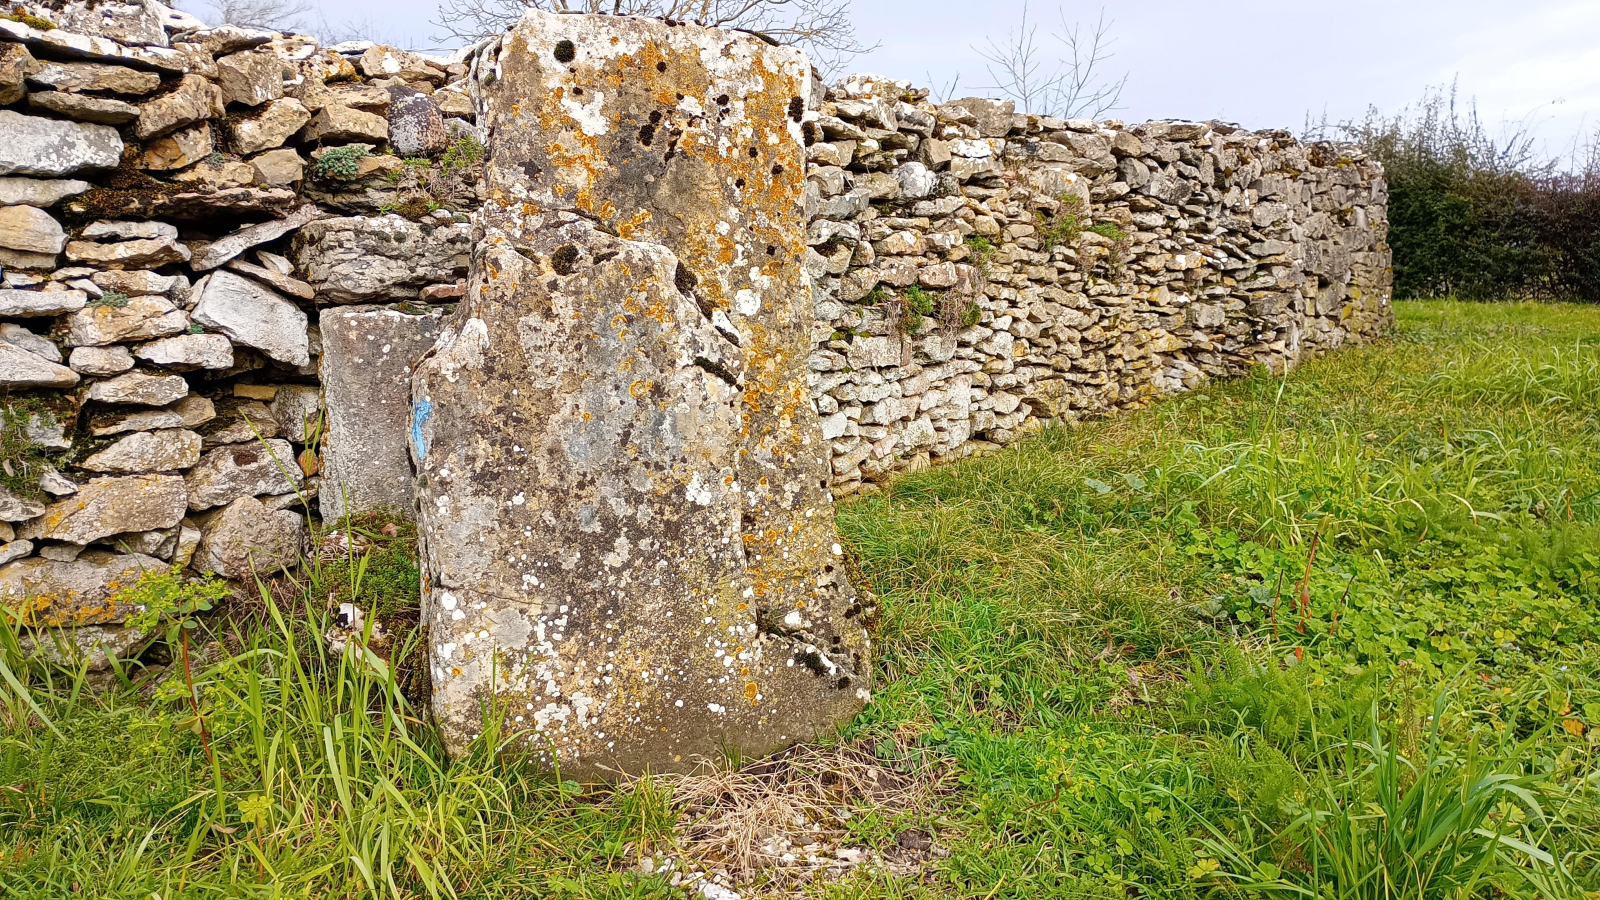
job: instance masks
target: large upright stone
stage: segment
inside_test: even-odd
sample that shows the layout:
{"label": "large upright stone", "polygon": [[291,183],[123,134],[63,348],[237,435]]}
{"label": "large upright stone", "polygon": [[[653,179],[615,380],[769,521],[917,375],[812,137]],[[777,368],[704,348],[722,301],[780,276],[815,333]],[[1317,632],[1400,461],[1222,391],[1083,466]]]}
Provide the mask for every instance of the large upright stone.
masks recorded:
{"label": "large upright stone", "polygon": [[325,522],[333,522],[346,515],[386,508],[409,517],[413,511],[411,462],[407,454],[412,366],[432,346],[439,333],[441,318],[438,310],[423,316],[382,307],[348,307],[324,311],[320,319],[322,346],[320,370],[328,419],[321,444],[323,481],[319,490],[320,512]]}
{"label": "large upright stone", "polygon": [[867,700],[869,672],[861,606],[845,575],[830,504],[828,453],[804,379],[814,317],[804,269],[801,122],[809,72],[802,54],[735,33],[645,20],[529,13],[487,54],[499,77],[482,87],[489,144],[487,191],[466,299],[414,379],[412,449],[416,461],[435,714],[453,751],[477,735],[492,690],[524,748],[587,778],[622,770],[686,770],[728,750],[758,755],[829,731]]}

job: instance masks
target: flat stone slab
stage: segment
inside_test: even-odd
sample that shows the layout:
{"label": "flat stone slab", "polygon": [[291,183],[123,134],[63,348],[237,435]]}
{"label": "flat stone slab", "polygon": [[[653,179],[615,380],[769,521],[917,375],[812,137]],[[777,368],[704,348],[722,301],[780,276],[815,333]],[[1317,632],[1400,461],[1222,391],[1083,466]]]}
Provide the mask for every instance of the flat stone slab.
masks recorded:
{"label": "flat stone slab", "polygon": [[846,578],[827,488],[829,455],[804,378],[814,314],[803,259],[801,116],[809,71],[802,54],[742,34],[640,19],[531,13],[475,63],[497,76],[484,85],[488,193],[465,297],[450,327],[414,376],[412,450],[416,464],[435,716],[455,752],[479,733],[484,706],[493,698],[521,747],[581,778],[691,769],[728,751],[757,756],[829,732],[869,699],[869,664],[860,602]]}
{"label": "flat stone slab", "polygon": [[323,481],[319,491],[320,512],[325,522],[333,522],[347,515],[384,508],[409,518],[414,517],[413,476],[408,450],[412,367],[433,345],[440,332],[442,317],[440,309],[421,315],[383,307],[346,307],[324,311],[320,317],[323,355],[320,364],[326,410],[325,433],[321,444]]}

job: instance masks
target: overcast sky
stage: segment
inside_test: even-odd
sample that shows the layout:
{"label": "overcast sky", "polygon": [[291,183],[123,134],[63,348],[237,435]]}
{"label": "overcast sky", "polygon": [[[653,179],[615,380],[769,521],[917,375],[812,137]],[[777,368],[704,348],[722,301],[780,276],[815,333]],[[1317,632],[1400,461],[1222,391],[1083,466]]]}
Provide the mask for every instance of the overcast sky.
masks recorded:
{"label": "overcast sky", "polygon": [[[1458,80],[1463,97],[1476,97],[1482,115],[1497,130],[1502,122],[1527,123],[1543,138],[1550,152],[1564,153],[1575,136],[1600,126],[1600,1],[1586,0],[1347,0],[1319,4],[1273,0],[1120,0],[1105,6],[1115,40],[1109,72],[1129,75],[1119,116],[1131,122],[1155,118],[1221,118],[1253,128],[1282,127],[1301,130],[1308,112],[1337,120],[1360,116],[1370,104],[1391,112],[1419,99],[1425,87]],[[1022,18],[1023,0],[855,0],[855,22],[863,41],[882,45],[849,68],[941,86],[960,73],[963,95],[986,95],[990,79],[975,48],[991,36],[999,39]],[[311,0],[330,22],[361,24],[363,33],[414,47],[434,47],[435,0]],[[1099,3],[1035,3],[1029,6],[1042,40],[1064,10],[1067,21],[1093,21],[1102,9]]]}

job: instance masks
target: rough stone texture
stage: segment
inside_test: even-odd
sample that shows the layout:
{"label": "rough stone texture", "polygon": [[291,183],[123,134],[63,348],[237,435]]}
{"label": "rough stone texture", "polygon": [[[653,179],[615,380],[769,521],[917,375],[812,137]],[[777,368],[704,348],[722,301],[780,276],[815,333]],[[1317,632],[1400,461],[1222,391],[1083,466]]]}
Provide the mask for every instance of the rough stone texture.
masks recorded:
{"label": "rough stone texture", "polygon": [[0,205],[24,205],[45,208],[89,190],[91,186],[88,182],[71,179],[52,180],[14,177],[0,177]]}
{"label": "rough stone texture", "polygon": [[87,241],[71,241],[65,246],[67,257],[70,261],[116,269],[131,269],[153,268],[173,263],[189,261],[191,251],[171,237],[146,240],[133,240],[104,244]]}
{"label": "rough stone texture", "polygon": [[135,135],[141,140],[147,140],[200,121],[223,116],[224,103],[221,89],[201,76],[192,74],[184,76],[178,88],[141,105],[139,118],[134,127]]}
{"label": "rough stone texture", "polygon": [[62,389],[72,387],[78,383],[79,376],[70,369],[41,356],[0,339],[0,389],[38,387]]}
{"label": "rough stone texture", "polygon": [[139,168],[151,171],[163,171],[187,167],[208,157],[213,150],[212,133],[209,122],[203,122],[181,129],[149,142],[138,163]]}
{"label": "rough stone texture", "polygon": [[279,434],[296,444],[305,444],[319,432],[322,406],[321,389],[315,386],[297,385],[285,385],[278,388],[269,406],[271,416],[278,426]]}
{"label": "rough stone texture", "polygon": [[144,95],[160,86],[160,77],[156,73],[138,70],[123,66],[81,62],[50,62],[39,64],[38,69],[26,78],[32,84],[59,92],[108,92],[121,95]]}
{"label": "rough stone texture", "polygon": [[279,569],[296,565],[305,546],[307,531],[301,515],[288,510],[274,511],[253,497],[244,497],[232,502],[208,521],[192,563],[195,568],[235,579],[249,579],[258,574],[265,576]]}
{"label": "rough stone texture", "polygon": [[300,182],[304,174],[305,161],[295,150],[280,149],[267,152],[250,160],[250,164],[256,175],[258,181],[264,184],[278,186],[290,186]]}
{"label": "rough stone texture", "polygon": [[388,138],[395,152],[406,157],[432,156],[445,149],[451,139],[445,127],[444,117],[438,106],[429,96],[409,87],[393,86],[389,89],[391,100],[388,112]]}
{"label": "rough stone texture", "polygon": [[195,432],[178,429],[150,432],[138,432],[123,438],[84,460],[80,465],[85,469],[101,473],[126,474],[175,471],[189,468],[199,462],[202,446],[201,437]]}
{"label": "rough stone texture", "polygon": [[0,602],[20,612],[25,624],[35,627],[54,627],[120,623],[143,608],[119,601],[117,594],[135,584],[143,572],[164,570],[167,564],[153,557],[88,550],[67,563],[34,556],[0,567]]}
{"label": "rough stone texture", "polygon": [[323,482],[319,490],[320,512],[325,522],[333,522],[346,515],[385,508],[411,517],[413,510],[413,476],[407,451],[410,414],[412,366],[433,345],[441,326],[440,310],[421,316],[388,308],[349,307],[325,311],[321,316],[322,356],[320,372],[328,413],[321,445]]}
{"label": "rough stone texture", "polygon": [[295,462],[295,455],[290,445],[281,439],[268,439],[252,443],[223,446],[206,452],[186,476],[189,508],[198,511],[230,503],[238,498],[293,493],[303,484],[303,478]]}
{"label": "rough stone texture", "polygon": [[4,321],[0,326],[0,339],[49,361],[58,363],[62,361],[60,349],[52,340],[36,333],[21,325]]}
{"label": "rough stone texture", "polygon": [[0,208],[0,247],[53,256],[61,252],[66,242],[65,232],[52,216],[40,209],[28,206],[11,206]]}
{"label": "rough stone texture", "polygon": [[[509,729],[527,729],[526,750],[557,757],[563,771],[599,778],[611,770],[683,770],[730,749],[757,755],[826,732],[859,709],[868,696],[867,641],[834,531],[825,446],[804,381],[812,320],[804,271],[791,263],[803,253],[801,110],[809,70],[801,54],[742,35],[642,20],[530,13],[477,63],[498,73],[486,92],[489,202],[478,215],[484,235],[461,310],[414,378],[414,436],[436,719],[458,751],[478,731],[490,684],[507,704]],[[561,40],[576,48],[570,66],[552,55]],[[617,231],[606,234],[573,207]],[[639,131],[658,117],[650,142]]]}
{"label": "rough stone texture", "polygon": [[342,142],[355,141],[380,141],[388,139],[387,122],[383,116],[339,105],[327,105],[317,112],[302,132],[303,139],[309,142],[322,141]]}
{"label": "rough stone texture", "polygon": [[101,347],[78,346],[74,348],[69,355],[68,362],[70,368],[81,374],[97,376],[114,376],[130,370],[134,365],[133,355],[125,346]]}
{"label": "rough stone texture", "polygon": [[424,285],[454,280],[466,273],[470,243],[467,227],[459,224],[432,225],[410,221],[396,214],[377,218],[349,217],[323,219],[308,224],[294,236],[292,256],[304,279],[316,289],[320,302],[356,303],[416,297]]}
{"label": "rough stone texture", "polygon": [[198,250],[190,261],[191,268],[198,272],[211,270],[220,266],[252,247],[275,240],[317,218],[321,214],[315,205],[307,204],[283,218],[244,227]]}
{"label": "rough stone texture", "polygon": [[86,625],[77,627],[30,631],[19,635],[19,645],[24,653],[39,653],[51,661],[75,668],[86,665],[89,672],[102,672],[111,669],[111,657],[123,660],[133,657],[151,636],[139,628],[116,625]]}
{"label": "rough stone texture", "polygon": [[310,361],[306,314],[294,305],[265,286],[223,269],[212,274],[194,311],[194,319],[208,328],[219,331],[236,343],[257,348],[273,359],[295,366],[306,366]]}
{"label": "rough stone texture", "polygon": [[122,44],[139,44],[166,47],[168,42],[163,23],[165,7],[145,0],[129,0],[125,3],[114,0],[53,0],[35,6],[40,16],[45,16],[60,29],[78,34],[107,39]]}
{"label": "rough stone texture", "polygon": [[291,98],[274,100],[256,118],[236,120],[230,123],[233,151],[243,154],[251,154],[279,147],[310,120],[311,115],[299,101]]}
{"label": "rough stone texture", "polygon": [[152,221],[125,221],[101,220],[85,225],[79,235],[86,240],[104,241],[154,240],[161,239],[176,240],[179,235],[178,229],[168,223]]}
{"label": "rough stone texture", "polygon": [[27,99],[30,107],[60,114],[82,121],[115,126],[132,121],[138,117],[139,109],[136,105],[120,100],[62,92],[47,91],[31,93]]}
{"label": "rough stone texture", "polygon": [[163,297],[155,295],[130,297],[123,306],[101,304],[86,306],[67,317],[67,345],[72,346],[105,346],[123,342],[147,340],[181,334],[191,326],[189,316]]}
{"label": "rough stone texture", "polygon": [[85,545],[109,536],[130,532],[169,528],[179,523],[186,511],[186,490],[182,477],[167,475],[135,475],[123,477],[93,478],[69,498],[48,506],[42,517],[28,522],[18,529],[19,537],[32,540],[43,539]]}
{"label": "rough stone texture", "polygon": [[83,309],[87,301],[87,294],[82,290],[42,291],[0,289],[0,317],[20,318],[39,317],[53,317]]}
{"label": "rough stone texture", "polygon": [[200,369],[228,369],[234,365],[234,356],[231,343],[226,336],[217,334],[183,334],[140,345],[135,352],[139,359],[159,366],[185,371]]}
{"label": "rough stone texture", "polygon": [[152,406],[164,406],[188,395],[187,381],[179,375],[155,375],[135,371],[92,384],[87,394],[87,400],[111,404],[126,404]]}
{"label": "rough stone texture", "polygon": [[31,519],[43,514],[45,508],[43,502],[22,495],[0,484],[0,521],[9,522],[20,522]]}
{"label": "rough stone texture", "polygon": [[217,59],[217,83],[222,90],[225,102],[254,107],[284,96],[284,72],[287,61],[269,48],[232,54]]}
{"label": "rough stone texture", "polygon": [[0,142],[0,175],[24,175],[52,177],[113,169],[120,160],[123,142],[116,129],[109,126],[24,115],[10,110],[0,110],[0,132],[6,139]]}
{"label": "rough stone texture", "polygon": [[0,105],[9,105],[23,99],[26,94],[25,82],[30,74],[38,70],[41,65],[22,45],[11,43],[0,43]]}

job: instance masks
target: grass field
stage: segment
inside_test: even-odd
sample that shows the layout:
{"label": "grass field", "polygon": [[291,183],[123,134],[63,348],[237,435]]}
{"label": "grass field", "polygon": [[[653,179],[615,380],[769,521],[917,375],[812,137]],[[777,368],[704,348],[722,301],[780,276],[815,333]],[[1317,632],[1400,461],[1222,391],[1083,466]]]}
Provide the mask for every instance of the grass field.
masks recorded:
{"label": "grass field", "polygon": [[[899,478],[886,493],[840,504],[839,526],[883,612],[874,627],[879,671],[875,702],[833,742],[732,771],[595,788],[530,773],[486,744],[471,758],[448,764],[407,697],[406,668],[353,649],[328,662],[320,650],[328,596],[356,597],[403,627],[415,577],[400,533],[367,532],[367,563],[322,562],[193,628],[198,716],[177,667],[125,667],[107,690],[88,690],[78,674],[23,657],[9,628],[0,631],[0,897],[686,897],[696,872],[716,872],[745,898],[783,893],[832,898],[1261,897],[1268,898],[1600,898],[1600,308],[1436,303],[1402,304],[1392,338],[1308,364],[1285,380],[1262,375],[1166,401],[1145,412],[1042,433],[996,456]],[[403,632],[387,658],[406,657]]]}

